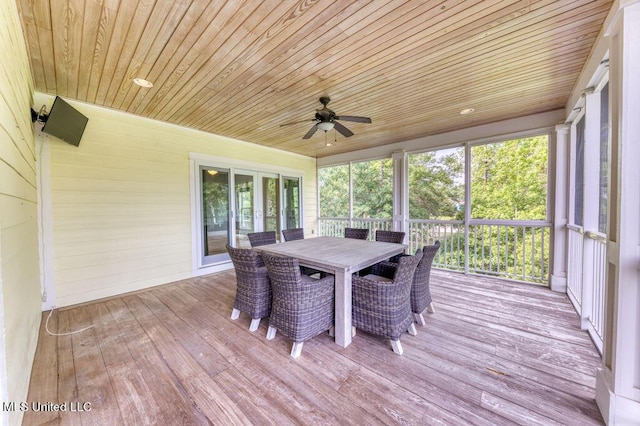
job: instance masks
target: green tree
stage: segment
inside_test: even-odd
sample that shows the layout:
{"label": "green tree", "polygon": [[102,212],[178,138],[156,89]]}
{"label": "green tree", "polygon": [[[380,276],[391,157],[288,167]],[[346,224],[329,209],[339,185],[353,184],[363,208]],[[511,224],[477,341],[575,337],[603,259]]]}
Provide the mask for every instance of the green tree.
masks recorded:
{"label": "green tree", "polygon": [[411,219],[463,219],[464,215],[463,207],[464,199],[464,148],[456,148],[458,149],[435,152],[426,152],[409,156],[409,213]]}
{"label": "green tree", "polygon": [[[393,196],[392,192],[393,184],[393,175],[391,159],[378,160],[355,163],[351,165],[351,174],[353,181],[353,218],[391,218],[393,209]],[[320,217],[349,218],[349,165],[342,165],[318,170],[318,174],[320,205]]]}
{"label": "green tree", "polygon": [[345,218],[349,216],[349,165],[343,165],[318,169],[318,184],[319,192],[320,214],[321,217]]}
{"label": "green tree", "polygon": [[[548,140],[546,135],[472,147],[471,154],[471,216],[475,219],[530,220],[546,220],[548,145]],[[545,277],[548,270],[548,258],[549,230],[544,228],[482,225],[474,225],[470,231],[469,239],[470,255],[470,268],[520,279],[529,279],[528,277]]]}
{"label": "green tree", "polygon": [[471,147],[471,191],[472,219],[542,220],[546,219],[547,177],[547,136],[540,136]]}
{"label": "green tree", "polygon": [[[471,147],[471,217],[475,219],[514,220],[546,220],[548,141],[547,135],[476,146]],[[522,279],[534,279],[544,282],[548,270],[549,228],[527,226],[474,224],[469,226],[468,240],[465,240],[464,225],[422,222],[412,228],[410,240],[415,247],[439,238],[442,247],[436,260],[438,265],[459,270],[465,263],[465,242],[469,247],[469,266],[472,271]],[[464,147],[409,155],[409,213],[411,219],[464,220],[464,178],[465,152]],[[391,159],[352,164],[351,175],[353,180],[354,218],[389,218],[392,214],[392,174]],[[349,165],[319,169],[320,203],[321,217],[349,218]],[[345,223],[340,223],[337,229],[342,229]]]}
{"label": "green tree", "polygon": [[353,217],[358,218],[391,218],[393,213],[393,172],[391,159],[385,159],[356,163],[352,165],[353,187]]}

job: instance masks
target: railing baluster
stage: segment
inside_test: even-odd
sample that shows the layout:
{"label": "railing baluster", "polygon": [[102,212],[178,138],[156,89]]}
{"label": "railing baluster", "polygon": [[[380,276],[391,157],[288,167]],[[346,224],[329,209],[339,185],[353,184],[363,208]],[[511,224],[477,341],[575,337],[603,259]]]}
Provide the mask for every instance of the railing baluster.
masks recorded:
{"label": "railing baluster", "polygon": [[485,269],[485,225],[480,225],[481,233],[481,270],[484,271]]}
{"label": "railing baluster", "polygon": [[446,251],[450,249],[450,241],[449,241],[447,236],[448,234],[447,229],[448,231],[448,227],[445,223],[444,228],[444,234],[445,248],[446,246],[445,251]]}
{"label": "railing baluster", "polygon": [[534,278],[535,276],[535,250],[534,245],[535,235],[535,231],[533,227],[531,227],[531,277]]}
{"label": "railing baluster", "polygon": [[544,244],[545,240],[545,234],[546,230],[542,228],[541,237],[541,248],[540,265],[541,277],[544,277],[545,275],[544,261],[545,255],[545,248]]}
{"label": "railing baluster", "polygon": [[526,256],[526,246],[525,227],[523,226],[521,227],[522,231],[522,278],[524,279],[526,275],[525,276],[526,270],[525,262]]}
{"label": "railing baluster", "polygon": [[497,275],[500,275],[500,252],[501,246],[500,244],[501,240],[500,235],[501,237],[500,229],[500,225],[496,225],[497,230],[496,239],[497,243],[496,258],[496,267]]}
{"label": "railing baluster", "polygon": [[494,245],[494,234],[493,236],[494,229],[493,225],[488,225],[489,233],[489,270],[492,276],[494,273],[494,260],[493,258],[495,250]]}
{"label": "railing baluster", "polygon": [[508,274],[509,263],[508,262],[509,242],[509,230],[505,225],[505,251],[504,249],[505,257],[505,263],[504,270],[505,268],[505,273]]}
{"label": "railing baluster", "polygon": [[459,255],[456,255],[456,266],[459,270],[461,267],[460,262],[460,258],[459,254],[461,250],[461,226],[458,224],[456,227],[456,251]]}

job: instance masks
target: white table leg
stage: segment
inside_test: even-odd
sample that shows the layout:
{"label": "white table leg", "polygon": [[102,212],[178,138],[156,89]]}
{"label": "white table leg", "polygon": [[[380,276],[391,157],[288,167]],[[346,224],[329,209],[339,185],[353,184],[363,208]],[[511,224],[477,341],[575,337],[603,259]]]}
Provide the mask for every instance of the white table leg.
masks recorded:
{"label": "white table leg", "polygon": [[346,347],[351,343],[352,337],[351,325],[352,313],[352,287],[351,274],[343,270],[335,272],[335,342],[342,347]]}

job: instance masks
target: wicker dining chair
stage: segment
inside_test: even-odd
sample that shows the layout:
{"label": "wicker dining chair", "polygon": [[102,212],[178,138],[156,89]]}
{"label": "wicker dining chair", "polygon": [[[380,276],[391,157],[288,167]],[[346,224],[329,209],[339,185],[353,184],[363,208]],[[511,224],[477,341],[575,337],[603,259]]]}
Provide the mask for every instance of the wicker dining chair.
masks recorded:
{"label": "wicker dining chair", "polygon": [[415,320],[421,325],[425,326],[425,321],[422,313],[426,307],[428,313],[434,313],[435,311],[430,291],[430,274],[433,261],[440,247],[440,242],[438,240],[432,245],[422,247],[423,257],[416,269],[411,295],[411,305]]}
{"label": "wicker dining chair", "polygon": [[370,229],[364,228],[353,228],[345,227],[344,230],[344,238],[359,239],[365,240],[368,238],[369,230]]}
{"label": "wicker dining chair", "polygon": [[393,231],[380,230],[376,230],[375,239],[376,241],[393,243],[402,244],[405,236],[405,232]]}
{"label": "wicker dining chair", "polygon": [[[411,308],[416,322],[424,327],[425,321],[422,313],[426,308],[428,313],[434,313],[435,309],[430,291],[430,274],[433,261],[440,247],[440,242],[437,241],[432,245],[423,246],[422,250],[423,256],[416,268],[411,291]],[[392,278],[398,265],[397,263],[384,261],[377,264],[373,267],[372,273],[383,277]]]}
{"label": "wicker dining chair", "polygon": [[227,244],[226,248],[234,265],[237,283],[236,295],[231,316],[232,321],[238,319],[241,312],[248,314],[252,319],[249,330],[252,332],[258,329],[261,318],[269,316],[271,312],[272,294],[270,282],[267,270],[260,255],[249,249],[234,248]]}
{"label": "wicker dining chair", "polygon": [[335,286],[333,274],[317,280],[300,273],[298,260],[293,258],[276,256],[263,252],[263,259],[268,271],[272,287],[273,295],[272,308],[267,335],[267,340],[272,340],[278,331],[293,341],[291,357],[296,358],[301,354],[304,342],[325,331],[329,331],[334,326],[334,302]]}
{"label": "wicker dining chair", "polygon": [[249,240],[252,248],[254,247],[271,244],[276,244],[276,231],[265,231],[263,232],[248,233],[247,236]]}
{"label": "wicker dining chair", "polygon": [[282,233],[284,241],[288,241],[299,240],[304,239],[304,229],[302,228],[296,228],[292,229],[286,229],[282,231]]}
{"label": "wicker dining chair", "polygon": [[361,277],[353,274],[352,281],[352,310],[353,326],[357,329],[390,339],[393,350],[397,355],[403,355],[403,349],[399,339],[406,330],[413,335],[417,334],[411,310],[410,296],[413,279],[417,265],[423,256],[420,250],[413,256],[404,256],[400,258],[393,279],[389,279],[382,276],[372,275]]}
{"label": "wicker dining chair", "polygon": [[[283,230],[282,233],[284,241],[291,241],[304,239],[304,228],[296,228],[292,229]],[[318,270],[303,266],[300,267],[302,273],[309,276],[319,274],[322,279],[328,274],[326,272]]]}
{"label": "wicker dining chair", "polygon": [[[381,242],[387,242],[391,243],[402,244],[405,236],[405,232],[396,231],[376,230],[375,240]],[[393,262],[397,262],[401,255],[397,255],[390,258],[389,261]]]}

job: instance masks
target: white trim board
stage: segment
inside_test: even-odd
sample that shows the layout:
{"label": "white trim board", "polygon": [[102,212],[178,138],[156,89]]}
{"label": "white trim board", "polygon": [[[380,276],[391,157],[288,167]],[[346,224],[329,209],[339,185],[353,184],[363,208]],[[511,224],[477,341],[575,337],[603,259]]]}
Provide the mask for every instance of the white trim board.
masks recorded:
{"label": "white trim board", "polygon": [[193,152],[189,152],[189,159],[194,161],[199,165],[216,165],[228,168],[239,168],[252,170],[260,172],[265,172],[276,173],[288,176],[299,177],[304,177],[304,171],[298,169],[276,166],[272,166],[268,164],[251,162],[249,161],[198,153]]}
{"label": "white trim board", "polygon": [[548,133],[552,131],[554,126],[565,121],[565,109],[551,111],[513,119],[482,125],[467,128],[425,137],[342,154],[324,157],[317,159],[317,168],[376,158],[390,158],[393,152],[403,150],[409,153],[456,146],[469,142],[474,144],[512,139],[521,136],[527,136],[536,133]]}
{"label": "white trim board", "polygon": [[40,260],[40,271],[42,306],[42,311],[46,311],[51,309],[56,306],[56,289],[54,263],[53,218],[52,213],[51,160],[51,156],[50,147],[46,136],[41,132],[42,124],[36,123],[35,135],[36,153],[37,151],[36,168],[37,180],[38,184],[37,191],[38,203],[37,207],[38,215],[38,226],[39,230],[38,237]]}

